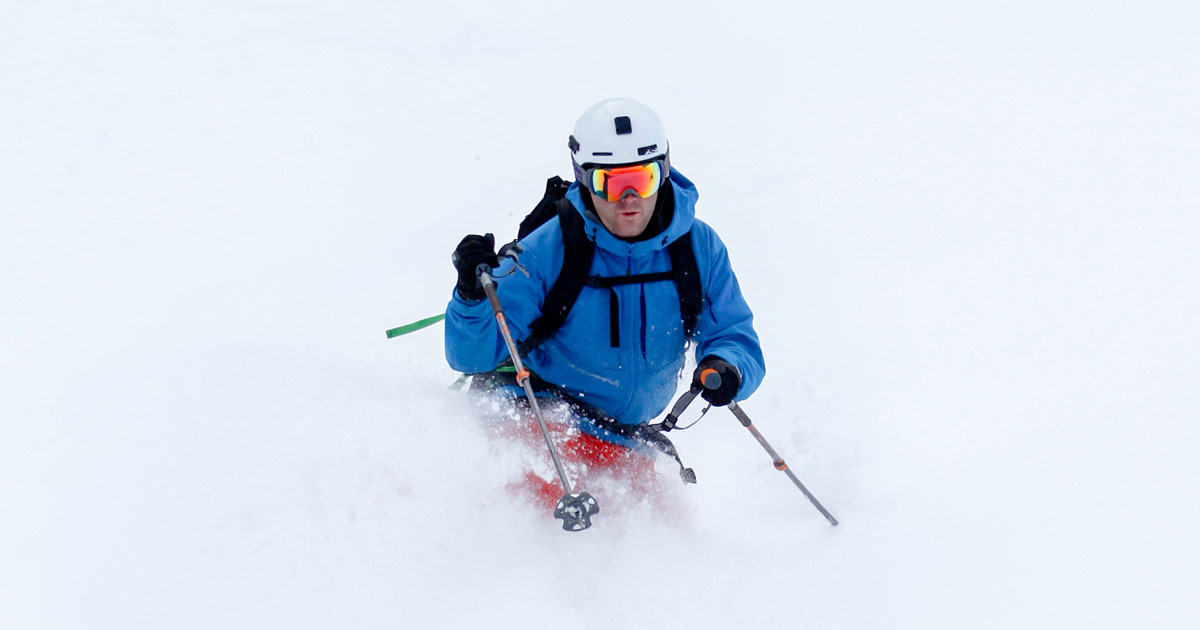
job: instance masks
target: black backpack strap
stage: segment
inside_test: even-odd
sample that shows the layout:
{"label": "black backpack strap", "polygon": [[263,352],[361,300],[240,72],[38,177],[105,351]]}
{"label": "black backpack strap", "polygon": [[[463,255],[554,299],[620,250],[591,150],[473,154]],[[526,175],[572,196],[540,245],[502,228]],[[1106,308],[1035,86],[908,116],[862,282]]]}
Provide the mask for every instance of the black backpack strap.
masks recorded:
{"label": "black backpack strap", "polygon": [[692,241],[692,235],[690,231],[666,246],[672,263],[672,270],[680,300],[680,307],[686,340],[692,340],[703,305],[703,291],[697,262]]}
{"label": "black backpack strap", "polygon": [[584,221],[569,200],[564,197],[555,201],[564,243],[564,256],[562,269],[548,292],[542,307],[541,316],[531,324],[531,335],[520,343],[518,350],[521,355],[526,355],[556,332],[562,325],[584,286],[590,271],[595,245],[587,236]]}
{"label": "black backpack strap", "polygon": [[672,280],[676,277],[672,271],[624,276],[606,277],[593,276],[588,277],[585,283],[588,287],[607,289],[609,293],[610,339],[610,347],[616,348],[620,346],[619,312],[619,300],[614,287],[622,285]]}
{"label": "black backpack strap", "polygon": [[685,334],[685,339],[689,340],[693,337],[703,305],[703,294],[698,267],[689,232],[668,244],[667,249],[672,265],[672,270],[663,272],[613,277],[589,277],[585,283],[588,287],[609,289],[610,301],[610,347],[620,347],[619,319],[619,301],[614,287],[628,284],[645,283],[667,280],[674,280],[679,297],[681,316]]}

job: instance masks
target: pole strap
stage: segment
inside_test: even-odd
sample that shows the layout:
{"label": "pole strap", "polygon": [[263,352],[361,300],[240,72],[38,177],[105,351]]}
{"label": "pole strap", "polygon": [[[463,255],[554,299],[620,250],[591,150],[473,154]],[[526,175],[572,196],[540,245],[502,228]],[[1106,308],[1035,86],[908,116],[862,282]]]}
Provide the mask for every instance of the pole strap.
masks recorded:
{"label": "pole strap", "polygon": [[387,330],[386,333],[388,339],[408,334],[424,328],[428,327],[445,319],[445,314],[440,314],[435,316],[429,317],[410,324]]}

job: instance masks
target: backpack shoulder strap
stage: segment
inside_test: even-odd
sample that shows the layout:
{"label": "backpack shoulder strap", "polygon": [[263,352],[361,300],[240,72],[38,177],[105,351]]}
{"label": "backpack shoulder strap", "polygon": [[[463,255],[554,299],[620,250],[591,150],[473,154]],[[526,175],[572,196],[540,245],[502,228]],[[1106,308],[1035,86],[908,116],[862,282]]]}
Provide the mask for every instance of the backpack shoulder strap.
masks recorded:
{"label": "backpack shoulder strap", "polygon": [[666,246],[671,260],[674,277],[680,301],[680,307],[686,339],[690,340],[694,334],[703,305],[703,293],[699,271],[692,240],[692,233],[691,230]]}
{"label": "backpack shoulder strap", "polygon": [[542,307],[541,316],[531,324],[531,335],[522,341],[518,349],[520,354],[524,355],[555,334],[565,321],[588,278],[594,253],[595,244],[587,237],[583,219],[567,199],[563,197],[553,202],[559,218],[564,245],[564,257],[562,267],[558,276],[548,292]]}

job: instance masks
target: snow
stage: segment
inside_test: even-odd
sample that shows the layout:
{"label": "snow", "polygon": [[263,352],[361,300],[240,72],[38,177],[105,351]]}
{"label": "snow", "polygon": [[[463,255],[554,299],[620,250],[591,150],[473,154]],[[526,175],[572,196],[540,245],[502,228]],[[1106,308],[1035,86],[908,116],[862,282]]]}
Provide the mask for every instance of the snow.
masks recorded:
{"label": "snow", "polygon": [[[836,628],[1188,628],[1200,626],[1200,506],[1200,364],[1200,177],[1200,52],[1190,3],[908,3],[903,6],[613,2],[576,9],[551,3],[211,2],[6,3],[0,34],[0,628],[793,627]],[[725,238],[764,343],[769,376],[744,410],[842,524],[831,529],[725,409],[675,439],[700,484],[679,490],[688,507],[681,523],[643,513],[599,514],[588,532],[566,534],[550,516],[513,503],[500,487],[507,461],[490,449],[443,359],[439,327],[387,341],[383,330],[442,311],[454,280],[448,254],[466,231],[512,234],[551,174],[570,175],[564,137],[583,108],[613,94],[639,98],[663,115],[677,164],[701,189],[699,214]]]}

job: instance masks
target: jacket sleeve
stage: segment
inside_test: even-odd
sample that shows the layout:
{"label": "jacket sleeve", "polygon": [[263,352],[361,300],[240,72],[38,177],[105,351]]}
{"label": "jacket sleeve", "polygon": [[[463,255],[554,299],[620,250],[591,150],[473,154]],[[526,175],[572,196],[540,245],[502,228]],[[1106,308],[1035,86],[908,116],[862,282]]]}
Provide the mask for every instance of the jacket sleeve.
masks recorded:
{"label": "jacket sleeve", "polygon": [[[475,302],[467,301],[452,288],[452,296],[447,306],[445,324],[445,353],[449,366],[454,370],[469,374],[490,371],[509,355],[490,303],[486,299]],[[504,260],[494,274],[497,291],[509,329],[518,345],[529,333],[531,323],[538,317],[545,295],[542,267],[535,248],[527,246],[519,259],[531,276],[527,277],[519,270],[515,270],[511,260]]]}
{"label": "jacket sleeve", "polygon": [[713,229],[704,226],[694,241],[704,289],[704,304],[697,326],[697,360],[712,355],[722,358],[736,367],[741,376],[741,385],[735,399],[740,401],[750,397],[758,387],[765,375],[766,367],[758,337],[753,327],[753,314],[743,297],[724,245]]}

